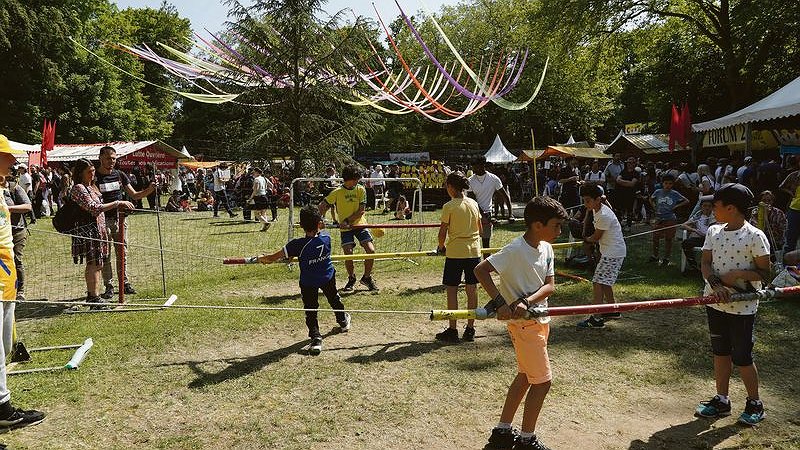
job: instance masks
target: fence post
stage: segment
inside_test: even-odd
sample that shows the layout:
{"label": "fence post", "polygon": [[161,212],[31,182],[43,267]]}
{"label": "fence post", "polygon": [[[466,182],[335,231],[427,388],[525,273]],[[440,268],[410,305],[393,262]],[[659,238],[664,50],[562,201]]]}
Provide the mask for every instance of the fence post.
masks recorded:
{"label": "fence post", "polygon": [[127,274],[125,269],[126,265],[126,248],[127,242],[125,242],[126,230],[126,216],[121,209],[117,209],[116,213],[117,227],[117,236],[111,236],[112,243],[115,247],[115,253],[117,265],[118,289],[118,300],[119,304],[123,304],[125,301],[125,281]]}
{"label": "fence post", "polygon": [[159,242],[159,249],[161,269],[162,283],[162,294],[165,298],[167,294],[166,283],[166,277],[164,259],[164,255],[163,242],[161,221],[160,219],[161,207],[156,207],[157,226]]}

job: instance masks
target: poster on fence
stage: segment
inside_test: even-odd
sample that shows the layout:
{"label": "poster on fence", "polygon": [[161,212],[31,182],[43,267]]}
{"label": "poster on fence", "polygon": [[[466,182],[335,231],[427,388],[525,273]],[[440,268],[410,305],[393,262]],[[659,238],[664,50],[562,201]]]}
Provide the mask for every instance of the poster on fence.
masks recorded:
{"label": "poster on fence", "polygon": [[139,163],[140,166],[147,164],[155,164],[158,169],[173,169],[177,167],[177,158],[151,146],[136,151],[120,158],[118,162],[120,168],[128,170],[134,167],[135,163]]}
{"label": "poster on fence", "polygon": [[416,153],[389,153],[389,159],[393,161],[429,161],[431,160],[429,152],[418,152]]}

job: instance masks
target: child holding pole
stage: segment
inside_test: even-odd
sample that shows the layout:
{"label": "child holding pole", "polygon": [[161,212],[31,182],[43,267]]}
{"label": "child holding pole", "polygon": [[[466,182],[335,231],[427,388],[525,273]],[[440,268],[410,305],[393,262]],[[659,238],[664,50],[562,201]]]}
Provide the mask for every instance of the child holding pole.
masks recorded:
{"label": "child holding pole", "polygon": [[730,416],[732,407],[728,396],[730,379],[734,366],[738,367],[741,378],[747,392],[745,407],[739,418],[739,423],[754,426],[764,419],[764,407],[759,395],[759,381],[757,369],[753,360],[754,326],[758,305],[758,300],[728,303],[731,292],[759,289],[770,272],[770,249],[768,241],[763,232],[747,222],[754,199],[752,192],[742,184],[731,183],[721,186],[714,194],[714,215],[719,223],[708,228],[702,254],[701,271],[705,282],[704,294],[717,296],[723,303],[707,305],[706,310],[713,354],[716,395],[698,406],[694,414],[704,417]]}
{"label": "child holding pole", "polygon": [[[475,269],[476,277],[493,302],[501,305],[497,312],[497,319],[510,320],[507,325],[515,351],[519,371],[508,390],[498,425],[493,429],[487,447],[501,449],[534,450],[547,449],[535,435],[536,423],[552,379],[547,350],[547,342],[549,334],[549,316],[530,320],[523,320],[530,305],[546,307],[548,298],[554,291],[554,252],[550,243],[561,234],[561,228],[568,215],[560,203],[549,197],[535,197],[526,205],[524,216],[526,227],[525,233],[479,264]],[[517,409],[524,398],[525,402],[521,431],[518,437],[511,426]],[[491,275],[492,271],[498,273],[501,283],[496,287]]]}
{"label": "child holding pole", "polygon": [[[474,269],[481,261],[481,215],[476,201],[463,195],[469,187],[469,180],[460,172],[453,172],[448,175],[445,182],[446,190],[451,199],[443,207],[439,232],[437,252],[446,254],[442,283],[446,286],[448,309],[458,309],[458,287],[461,282],[463,272],[468,309],[477,308],[477,280],[474,274]],[[459,342],[456,320],[451,320],[448,328],[435,336],[437,340],[447,342]],[[474,320],[468,320],[462,339],[469,342],[474,341]]]}
{"label": "child holding pole", "polygon": [[[305,232],[304,237],[294,239],[287,243],[285,247],[269,255],[259,255],[258,261],[265,264],[288,258],[297,257],[299,261],[300,273],[300,287],[304,308],[315,310],[319,308],[318,294],[321,289],[332,309],[336,310],[335,315],[340,332],[349,332],[351,325],[351,319],[349,314],[344,312],[344,307],[336,288],[335,271],[331,258],[331,240],[329,235],[319,233],[324,227],[320,211],[313,207],[305,207],[300,212],[300,224]],[[307,329],[310,340],[309,352],[313,355],[321,354],[323,341],[317,319],[317,311],[305,311]]]}

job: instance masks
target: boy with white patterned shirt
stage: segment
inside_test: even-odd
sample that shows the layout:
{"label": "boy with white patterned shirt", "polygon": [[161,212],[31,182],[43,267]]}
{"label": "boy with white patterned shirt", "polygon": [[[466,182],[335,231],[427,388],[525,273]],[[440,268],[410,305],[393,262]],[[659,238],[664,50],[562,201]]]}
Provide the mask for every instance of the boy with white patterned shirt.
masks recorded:
{"label": "boy with white patterned shirt", "polygon": [[770,272],[770,247],[765,234],[747,221],[755,197],[747,187],[737,183],[728,183],[714,193],[714,215],[719,223],[709,227],[703,247],[701,269],[705,282],[704,294],[717,296],[721,303],[707,305],[706,310],[714,359],[714,371],[717,394],[697,407],[695,414],[704,417],[718,417],[731,415],[731,403],[728,397],[729,383],[733,365],[739,366],[740,376],[748,393],[744,411],[739,418],[739,422],[746,425],[757,425],[764,417],[764,408],[759,396],[759,382],[757,369],[753,361],[752,351],[754,340],[753,330],[758,306],[758,300],[729,303],[731,292],[761,288],[762,282]]}

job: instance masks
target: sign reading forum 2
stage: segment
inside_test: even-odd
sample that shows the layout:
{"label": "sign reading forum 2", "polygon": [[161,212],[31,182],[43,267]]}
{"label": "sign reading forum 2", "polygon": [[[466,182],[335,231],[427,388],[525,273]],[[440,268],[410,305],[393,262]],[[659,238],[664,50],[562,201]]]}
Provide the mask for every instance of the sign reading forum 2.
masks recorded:
{"label": "sign reading forum 2", "polygon": [[158,169],[175,169],[177,166],[177,158],[166,153],[152,146],[134,152],[119,158],[118,163],[119,167],[123,169],[132,169],[138,163],[139,166],[150,165],[155,164]]}

